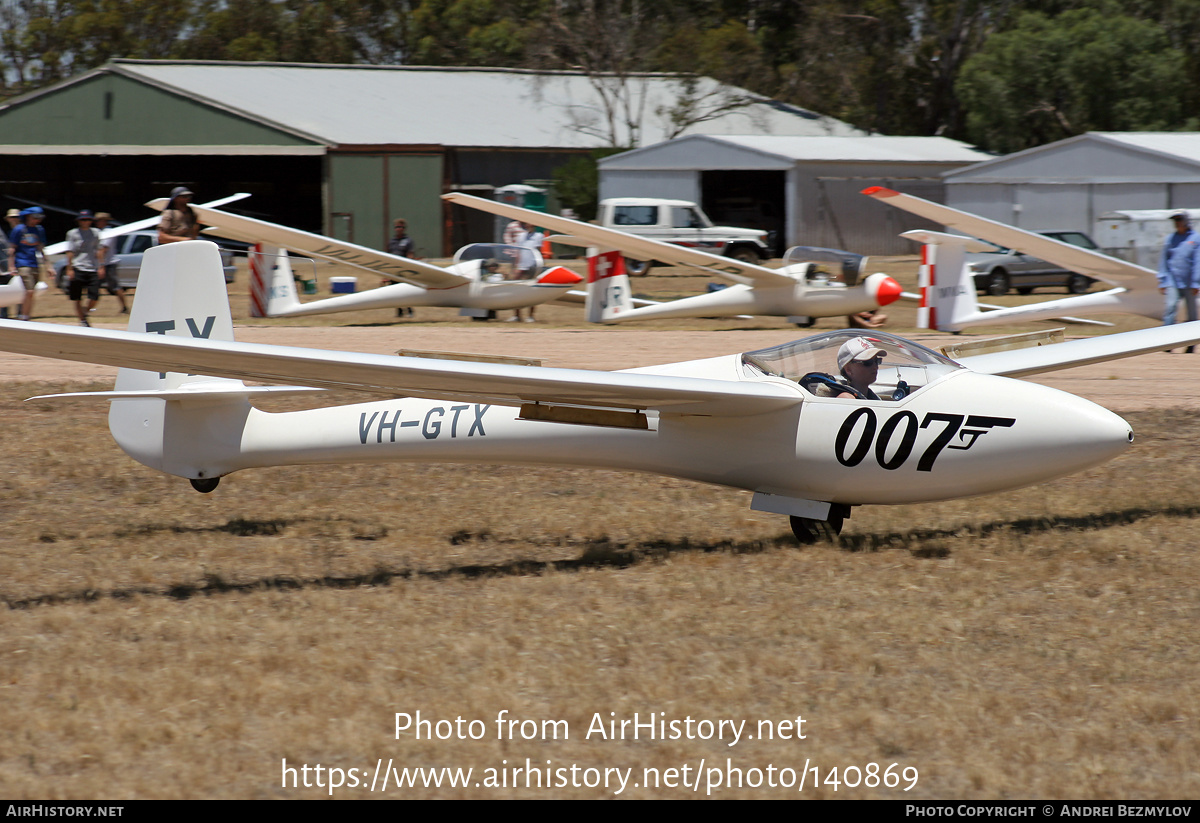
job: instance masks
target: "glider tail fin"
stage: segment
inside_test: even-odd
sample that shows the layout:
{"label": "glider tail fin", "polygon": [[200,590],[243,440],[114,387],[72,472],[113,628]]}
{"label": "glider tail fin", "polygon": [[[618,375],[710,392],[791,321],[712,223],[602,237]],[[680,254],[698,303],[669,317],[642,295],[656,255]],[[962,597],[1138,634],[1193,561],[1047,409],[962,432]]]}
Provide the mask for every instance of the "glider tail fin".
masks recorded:
{"label": "glider tail fin", "polygon": [[[144,256],[128,328],[131,332],[232,341],[234,336],[226,286],[218,247],[210,241],[187,241],[152,247]],[[188,403],[156,397],[112,400],[109,415],[110,431],[124,451],[136,460],[155,469],[192,478],[205,476],[192,467],[206,455],[219,450],[209,418],[214,413],[241,415],[250,409],[244,394],[206,396],[202,403]],[[116,391],[169,392],[189,384],[206,382],[224,388],[240,386],[240,381],[174,372],[165,373],[123,368],[117,373]]]}
{"label": "glider tail fin", "polygon": [[633,308],[630,282],[625,270],[623,256],[617,251],[599,251],[589,248],[588,261],[588,281],[586,303],[586,314],[588,322],[597,323],[613,322],[618,316],[628,312]]}
{"label": "glider tail fin", "polygon": [[917,326],[923,329],[956,331],[960,321],[979,312],[973,277],[965,258],[966,252],[992,247],[971,238],[924,230],[916,230],[903,233],[904,237],[923,243],[918,285],[921,297]]}
{"label": "glider tail fin", "polygon": [[262,277],[267,286],[266,292],[267,296],[265,316],[272,317],[300,305],[295,283],[295,279],[287,250],[262,244],[255,247],[258,258],[258,265],[262,270]]}

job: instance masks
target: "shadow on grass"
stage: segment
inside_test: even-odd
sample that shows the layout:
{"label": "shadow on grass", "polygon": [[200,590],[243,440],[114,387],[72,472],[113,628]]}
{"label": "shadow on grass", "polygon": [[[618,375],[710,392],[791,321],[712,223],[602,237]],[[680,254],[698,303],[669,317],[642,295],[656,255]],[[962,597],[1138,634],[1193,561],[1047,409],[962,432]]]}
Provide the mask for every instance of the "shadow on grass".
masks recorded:
{"label": "shadow on grass", "polygon": [[[377,568],[366,574],[302,578],[278,576],[234,583],[214,574],[206,575],[202,582],[162,587],[130,587],[108,591],[88,590],[41,595],[17,600],[0,597],[10,609],[147,596],[180,600],[219,594],[328,588],[341,589],[386,586],[397,580],[531,576],[555,571],[566,572],[598,568],[625,568],[646,562],[660,562],[672,555],[708,553],[754,554],[780,548],[793,548],[797,544],[790,534],[757,540],[694,541],[689,539],[622,542],[603,537],[583,539],[559,538],[535,540],[520,538],[497,538],[489,532],[458,531],[447,537],[452,546],[473,542],[516,543],[579,548],[578,558],[545,561],[515,560],[491,564],[463,564],[435,570]],[[949,539],[977,538],[1004,531],[1027,535],[1055,532],[1092,531],[1132,524],[1154,516],[1189,518],[1200,516],[1200,506],[1153,509],[1138,508],[1073,517],[1040,517],[962,526],[951,529],[915,529],[911,531],[841,536],[831,544],[848,552],[874,552],[904,548],[917,557],[938,559],[950,556]],[[204,528],[169,526],[147,526],[125,534],[149,534],[162,531],[206,533],[224,532],[242,536],[280,535],[288,526],[308,519],[287,520],[232,520],[221,526]],[[386,530],[361,538],[378,539]]]}

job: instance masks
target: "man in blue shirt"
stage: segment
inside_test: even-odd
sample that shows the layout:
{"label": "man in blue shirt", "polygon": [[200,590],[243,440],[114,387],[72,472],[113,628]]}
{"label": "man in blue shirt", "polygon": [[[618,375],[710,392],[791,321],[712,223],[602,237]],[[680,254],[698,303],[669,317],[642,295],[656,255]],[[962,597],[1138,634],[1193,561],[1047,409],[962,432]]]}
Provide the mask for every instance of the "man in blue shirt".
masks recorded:
{"label": "man in blue shirt", "polygon": [[13,229],[9,237],[8,264],[9,273],[21,276],[26,290],[19,320],[29,320],[32,312],[35,289],[40,278],[42,248],[46,245],[46,236],[41,224],[44,214],[42,208],[34,206],[20,211],[22,222]]}

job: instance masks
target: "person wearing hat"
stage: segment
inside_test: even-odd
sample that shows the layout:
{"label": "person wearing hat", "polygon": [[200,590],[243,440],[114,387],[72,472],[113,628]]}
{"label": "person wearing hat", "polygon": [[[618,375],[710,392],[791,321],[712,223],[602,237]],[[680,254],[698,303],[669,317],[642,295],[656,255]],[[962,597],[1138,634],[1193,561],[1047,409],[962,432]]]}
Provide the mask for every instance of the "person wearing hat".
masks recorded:
{"label": "person wearing hat", "polygon": [[856,337],[848,341],[840,347],[837,357],[837,363],[841,374],[848,384],[848,390],[836,395],[837,397],[876,400],[880,399],[870,387],[877,379],[879,365],[886,355],[885,351],[868,338]]}
{"label": "person wearing hat", "polygon": [[119,236],[111,236],[105,240],[104,233],[112,216],[106,212],[96,212],[93,228],[100,234],[104,250],[103,267],[100,271],[100,282],[110,295],[117,297],[120,304],[122,314],[128,314],[128,306],[124,290],[120,285],[118,280],[117,265],[114,259],[116,255],[119,242]]}
{"label": "person wearing hat", "polygon": [[170,199],[162,214],[158,230],[158,239],[160,244],[197,239],[200,227],[190,203],[193,193],[186,186],[177,186],[171,192]]}
{"label": "person wearing hat", "polygon": [[[11,232],[21,221],[20,210],[12,208],[7,211],[6,218],[8,225],[7,229],[0,233],[0,259],[7,261],[10,244],[8,239]],[[6,285],[10,280],[11,276],[6,268],[0,275],[0,285]],[[9,315],[9,306],[0,307],[0,319],[7,319]]]}
{"label": "person wearing hat", "polygon": [[10,275],[19,275],[23,280],[26,292],[18,319],[29,320],[32,312],[35,290],[40,278],[42,251],[46,243],[46,236],[41,223],[45,213],[40,207],[34,206],[21,210],[20,215],[22,222],[12,230],[9,238],[10,246],[8,250],[8,270]]}
{"label": "person wearing hat", "polygon": [[[1178,305],[1182,299],[1186,308],[1188,322],[1197,320],[1196,296],[1200,281],[1200,235],[1191,228],[1187,211],[1179,211],[1170,216],[1176,230],[1166,239],[1161,255],[1157,276],[1160,293],[1164,295],[1163,325],[1176,324]],[[1194,347],[1188,347],[1185,352],[1192,353]]]}
{"label": "person wearing hat", "polygon": [[[68,297],[75,305],[75,310],[81,326],[90,327],[88,316],[98,303],[100,286],[99,273],[102,269],[106,250],[100,237],[100,233],[93,228],[94,216],[90,210],[82,210],[76,217],[77,227],[69,231],[66,238],[67,247],[65,271],[68,283]],[[88,305],[85,310],[81,296],[86,287],[88,295]]]}
{"label": "person wearing hat", "polygon": [[[415,247],[413,239],[407,235],[407,221],[402,218],[396,218],[393,223],[394,235],[389,241],[387,247],[387,252],[401,257],[414,258]],[[413,316],[412,307],[402,307],[396,309],[397,317],[403,317],[407,311],[409,317]],[[382,285],[391,285],[394,281],[387,279],[382,281]]]}

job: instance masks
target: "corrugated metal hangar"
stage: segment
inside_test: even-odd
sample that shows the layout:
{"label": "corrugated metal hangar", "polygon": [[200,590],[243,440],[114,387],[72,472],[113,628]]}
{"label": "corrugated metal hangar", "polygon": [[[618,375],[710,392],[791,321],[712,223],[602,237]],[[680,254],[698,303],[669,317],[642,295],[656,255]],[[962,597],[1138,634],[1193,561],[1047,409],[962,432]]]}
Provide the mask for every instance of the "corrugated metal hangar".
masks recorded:
{"label": "corrugated metal hangar", "polygon": [[955,170],[945,176],[947,205],[1030,230],[1076,230],[1094,234],[1099,216],[1117,210],[1200,208],[1200,132],[1093,132]]}
{"label": "corrugated metal hangar", "polygon": [[908,229],[930,227],[929,222],[881,204],[859,193],[868,186],[883,185],[942,203],[943,197],[942,174],[991,157],[958,141],[940,137],[724,135],[693,135],[604,158],[600,163],[600,197],[635,196],[668,197],[699,202],[711,219],[721,224],[763,229],[776,232],[778,250],[797,244],[842,248],[869,254],[908,254],[914,251],[913,243],[897,236]]}
{"label": "corrugated metal hangar", "polygon": [[[126,221],[149,215],[142,203],[182,184],[195,190],[199,202],[244,190],[254,197],[240,205],[255,216],[380,248],[387,242],[393,217],[406,216],[420,255],[439,256],[483,232],[490,238],[492,220],[444,210],[438,195],[458,188],[486,195],[495,187],[550,176],[555,168],[580,153],[609,144],[603,99],[584,73],[509,70],[180,61],[114,60],[99,69],[0,105],[0,199],[5,206],[34,201],[67,208],[105,210]],[[763,100],[692,126],[689,132],[845,135],[859,133],[841,121]],[[647,114],[639,124],[643,141],[659,141],[671,136],[671,126],[660,114],[678,103],[683,84],[677,75],[645,75],[630,78]],[[702,77],[699,94],[750,94]],[[48,220],[49,235],[63,234],[71,224],[66,216]]]}

